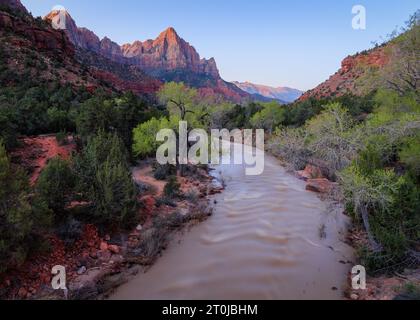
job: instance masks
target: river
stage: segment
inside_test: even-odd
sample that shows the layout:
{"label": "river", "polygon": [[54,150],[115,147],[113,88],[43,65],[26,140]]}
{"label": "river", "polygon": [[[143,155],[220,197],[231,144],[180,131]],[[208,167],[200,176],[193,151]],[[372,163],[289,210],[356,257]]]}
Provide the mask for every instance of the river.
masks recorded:
{"label": "river", "polygon": [[342,299],[347,281],[347,276],[352,266],[353,254],[352,249],[343,242],[347,228],[348,220],[339,210],[333,210],[315,194],[305,190],[305,183],[286,172],[276,158],[266,155],[264,173],[259,176],[245,176],[245,167],[240,165],[220,165],[215,168],[214,174],[225,181],[226,188],[223,193],[215,196],[215,209],[212,217],[180,237],[179,241],[174,241],[151,269],[118,288],[110,298],[115,300],[126,299],[262,299]]}

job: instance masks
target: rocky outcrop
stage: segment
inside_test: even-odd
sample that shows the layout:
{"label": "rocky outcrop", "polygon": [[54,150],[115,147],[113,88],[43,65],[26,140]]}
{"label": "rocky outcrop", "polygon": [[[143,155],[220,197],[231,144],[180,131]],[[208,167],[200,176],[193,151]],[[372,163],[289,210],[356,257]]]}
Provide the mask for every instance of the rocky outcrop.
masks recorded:
{"label": "rocky outcrop", "polygon": [[16,34],[24,38],[30,42],[30,46],[39,50],[44,51],[52,55],[61,55],[64,57],[70,57],[74,56],[75,50],[73,45],[67,38],[64,33],[51,27],[40,27],[30,19],[28,19],[19,17],[0,10],[0,30],[11,30]]}
{"label": "rocky outcrop", "polygon": [[253,95],[259,95],[266,98],[288,103],[292,102],[299,98],[303,93],[303,92],[297,89],[290,88],[286,87],[273,87],[262,85],[255,84],[248,82],[233,82],[237,87],[246,92]]}
{"label": "rocky outcrop", "polygon": [[24,6],[22,4],[20,0],[0,0],[0,8],[9,8],[13,10],[27,14],[28,12]]}
{"label": "rocky outcrop", "polygon": [[96,78],[104,81],[113,85],[115,89],[122,91],[131,91],[137,94],[152,94],[159,90],[162,84],[161,82],[155,79],[152,79],[144,81],[134,81],[126,80],[118,76],[111,72],[98,69],[93,69],[92,73]]}
{"label": "rocky outcrop", "polygon": [[216,79],[220,77],[214,58],[209,60],[201,59],[196,50],[188,43],[181,38],[179,36],[174,29],[170,27],[159,35],[157,39],[153,40],[148,40],[144,42],[136,41],[132,44],[126,44],[122,46],[123,57],[131,58],[133,62],[151,74],[158,76],[164,76],[166,72],[176,70],[186,70],[189,72],[200,74],[206,74]]}
{"label": "rocky outcrop", "polygon": [[341,96],[349,93],[357,95],[359,94],[357,86],[357,80],[362,77],[369,68],[378,69],[383,67],[388,63],[389,59],[386,52],[386,47],[379,47],[368,51],[347,57],[342,61],[342,65],[340,69],[326,81],[315,88],[306,92],[299,100],[302,101],[306,100],[312,97],[317,99],[335,96]]}

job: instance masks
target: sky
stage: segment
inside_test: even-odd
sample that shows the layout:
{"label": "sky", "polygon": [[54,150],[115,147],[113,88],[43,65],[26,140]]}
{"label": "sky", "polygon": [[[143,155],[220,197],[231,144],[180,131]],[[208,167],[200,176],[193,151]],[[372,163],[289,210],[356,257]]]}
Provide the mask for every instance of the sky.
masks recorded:
{"label": "sky", "polygon": [[[420,8],[419,0],[281,0],[108,0],[20,0],[34,16],[44,16],[56,5],[63,5],[74,19],[79,27],[87,27],[96,33],[100,38],[107,36],[119,44],[130,43],[136,40],[155,39],[160,32],[171,26],[175,28],[178,34],[196,48],[201,57],[215,58],[222,77],[228,81],[245,81],[272,86],[287,86],[303,90],[311,89],[337,71],[346,56],[372,47],[372,43],[383,39],[397,27],[402,26],[415,11]],[[354,5],[363,5],[366,9],[366,30],[356,30],[352,29],[352,9]]]}

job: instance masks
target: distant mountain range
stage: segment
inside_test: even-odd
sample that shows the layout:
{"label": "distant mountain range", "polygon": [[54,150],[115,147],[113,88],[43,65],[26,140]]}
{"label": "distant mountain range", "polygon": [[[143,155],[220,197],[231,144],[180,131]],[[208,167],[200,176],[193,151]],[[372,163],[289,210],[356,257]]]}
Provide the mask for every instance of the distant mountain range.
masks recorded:
{"label": "distant mountain range", "polygon": [[[194,47],[180,37],[173,27],[167,28],[155,40],[136,41],[131,44],[120,45],[106,37],[100,39],[93,31],[79,27],[67,11],[52,11],[44,18],[48,25],[41,25],[38,20],[28,15],[28,11],[19,0],[0,0],[0,23],[0,27],[11,31],[17,37],[7,45],[36,49],[48,55],[59,55],[63,61],[62,82],[75,84],[80,83],[94,90],[104,84],[120,91],[132,91],[138,94],[153,94],[167,81],[181,81],[192,87],[197,88],[202,95],[219,96],[235,102],[240,102],[252,100],[265,101],[277,100],[282,103],[289,103],[298,99],[301,101],[310,98],[320,98],[343,95],[347,93],[360,94],[358,86],[359,79],[372,70],[379,70],[388,64],[391,43],[345,58],[340,69],[326,81],[315,88],[304,93],[300,90],[284,87],[277,88],[245,82],[226,82],[221,78],[215,59],[202,59]],[[50,26],[51,23],[59,24],[64,17],[65,31],[55,30]],[[6,9],[20,13],[16,16],[8,14]],[[16,53],[23,55],[24,51],[17,50]],[[87,76],[79,76],[87,72]]]}
{"label": "distant mountain range", "polygon": [[303,91],[291,88],[285,87],[277,87],[277,88],[264,85],[260,85],[247,82],[232,82],[242,90],[254,96],[262,98],[277,100],[284,103],[290,103],[298,99],[303,93]]}

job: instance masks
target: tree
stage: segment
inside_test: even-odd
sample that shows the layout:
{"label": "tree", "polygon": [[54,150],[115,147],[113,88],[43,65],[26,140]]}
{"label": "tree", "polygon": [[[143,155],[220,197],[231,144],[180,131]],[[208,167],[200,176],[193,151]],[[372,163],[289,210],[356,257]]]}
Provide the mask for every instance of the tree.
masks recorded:
{"label": "tree", "polygon": [[23,263],[29,251],[35,235],[48,226],[50,221],[48,210],[44,210],[41,205],[33,210],[30,203],[29,186],[27,178],[22,170],[13,166],[8,157],[3,143],[0,140],[0,273],[12,267],[16,267]]}
{"label": "tree", "polygon": [[336,172],[347,167],[356,156],[360,147],[358,143],[357,135],[358,131],[351,131],[354,125],[353,120],[346,109],[338,103],[333,103],[325,107],[324,111],[319,115],[307,122],[306,129],[309,136],[309,149],[313,151],[318,158],[324,161],[330,172],[331,176],[334,176]]}
{"label": "tree", "polygon": [[57,157],[50,161],[39,177],[36,188],[37,195],[46,202],[47,206],[57,214],[63,212],[69,196],[73,190],[75,182],[75,178],[68,162]]}
{"label": "tree", "polygon": [[275,102],[272,102],[263,104],[263,109],[252,116],[250,122],[252,126],[257,129],[263,129],[267,131],[271,134],[274,129],[285,121],[285,110],[279,103]]}
{"label": "tree", "polygon": [[158,132],[162,129],[171,129],[177,132],[178,131],[180,118],[176,116],[173,116],[168,119],[166,118],[162,118],[158,119],[154,118],[146,122],[139,124],[133,131],[133,154],[137,157],[144,158],[152,155],[156,152],[158,148],[161,143],[156,140],[156,136]]}
{"label": "tree", "polygon": [[135,186],[131,176],[131,172],[121,163],[116,164],[110,156],[98,169],[95,176],[91,190],[90,196],[93,206],[93,216],[97,222],[110,226],[129,227],[133,221],[137,212],[137,194]]}
{"label": "tree", "polygon": [[419,51],[420,45],[420,11],[417,11],[409,20],[403,34],[400,35],[391,41],[391,48],[390,61],[383,69],[380,73],[380,78],[385,80],[385,86],[397,92],[401,95],[404,95],[411,92],[417,97],[417,101],[419,101],[420,79],[420,55]]}
{"label": "tree", "polygon": [[196,101],[198,94],[196,89],[189,88],[182,83],[169,82],[162,87],[158,93],[159,102],[166,105],[171,115],[179,116],[182,121],[186,120],[187,114],[189,113],[194,114],[197,110],[197,101]]}
{"label": "tree", "polygon": [[79,179],[78,188],[86,200],[91,203],[91,208],[92,218],[96,221],[111,226],[124,226],[129,223],[136,213],[137,203],[137,192],[130,172],[127,152],[123,143],[116,133],[107,133],[103,131],[99,131],[97,135],[90,138],[82,153],[75,158],[74,164],[74,168],[78,175]]}
{"label": "tree", "polygon": [[128,93],[116,98],[111,98],[104,95],[96,96],[88,100],[81,105],[81,110],[76,120],[78,132],[84,141],[88,141],[89,137],[94,135],[100,130],[107,132],[116,132],[124,142],[125,147],[129,150],[132,145],[132,130],[139,122],[143,122],[146,118],[145,110],[146,106],[144,102],[140,100],[132,94]]}

